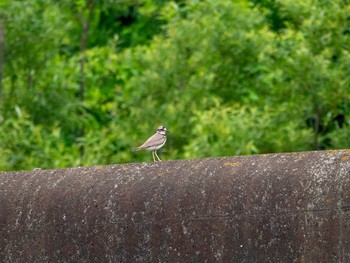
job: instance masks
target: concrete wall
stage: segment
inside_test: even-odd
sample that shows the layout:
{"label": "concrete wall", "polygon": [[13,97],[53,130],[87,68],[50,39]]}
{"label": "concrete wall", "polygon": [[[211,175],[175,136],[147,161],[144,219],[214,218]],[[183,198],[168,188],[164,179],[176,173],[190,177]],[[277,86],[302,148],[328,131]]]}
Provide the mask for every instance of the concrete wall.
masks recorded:
{"label": "concrete wall", "polygon": [[156,163],[140,163],[67,169],[0,173],[0,262],[239,262],[350,262],[350,150],[309,152],[171,161]]}

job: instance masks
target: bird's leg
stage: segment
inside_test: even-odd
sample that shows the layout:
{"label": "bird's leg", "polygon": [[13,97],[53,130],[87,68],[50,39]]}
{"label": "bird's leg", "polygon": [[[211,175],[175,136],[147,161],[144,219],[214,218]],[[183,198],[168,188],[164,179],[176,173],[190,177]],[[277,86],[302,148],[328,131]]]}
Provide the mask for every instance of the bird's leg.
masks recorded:
{"label": "bird's leg", "polygon": [[155,151],[152,151],[152,155],[154,162],[156,162],[155,157],[154,153],[155,155]]}
{"label": "bird's leg", "polygon": [[162,161],[161,160],[157,154],[156,150],[155,152],[155,156],[157,157],[158,161]]}

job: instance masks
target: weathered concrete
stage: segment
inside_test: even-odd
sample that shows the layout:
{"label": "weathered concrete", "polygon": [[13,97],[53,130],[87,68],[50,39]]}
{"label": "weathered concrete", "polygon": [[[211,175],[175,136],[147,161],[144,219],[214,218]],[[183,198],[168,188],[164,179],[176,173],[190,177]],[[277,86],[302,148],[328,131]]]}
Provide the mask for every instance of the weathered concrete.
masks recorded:
{"label": "weathered concrete", "polygon": [[156,163],[143,163],[54,170],[0,173],[0,262],[239,262],[350,262],[350,150],[311,152],[216,158]]}

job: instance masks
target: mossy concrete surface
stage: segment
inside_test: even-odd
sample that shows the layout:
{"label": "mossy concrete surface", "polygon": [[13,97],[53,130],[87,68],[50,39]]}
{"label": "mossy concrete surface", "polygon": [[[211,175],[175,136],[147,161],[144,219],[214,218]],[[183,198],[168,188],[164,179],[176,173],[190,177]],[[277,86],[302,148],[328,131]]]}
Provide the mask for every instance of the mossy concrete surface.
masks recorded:
{"label": "mossy concrete surface", "polygon": [[332,151],[307,152],[168,161],[156,163],[139,163],[65,169],[0,173],[0,262],[182,262],[350,262],[350,150],[337,150]]}

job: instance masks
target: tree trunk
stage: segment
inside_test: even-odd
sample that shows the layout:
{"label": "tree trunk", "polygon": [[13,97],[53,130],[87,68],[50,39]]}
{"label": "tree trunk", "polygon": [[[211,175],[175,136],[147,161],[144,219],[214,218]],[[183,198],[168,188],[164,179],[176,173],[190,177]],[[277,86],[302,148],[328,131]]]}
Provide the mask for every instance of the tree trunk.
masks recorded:
{"label": "tree trunk", "polygon": [[314,146],[314,150],[319,150],[320,148],[319,136],[321,132],[321,108],[318,104],[315,108],[315,113],[314,130]]}
{"label": "tree trunk", "polygon": [[82,22],[82,33],[80,43],[80,54],[79,69],[80,73],[79,88],[79,97],[80,101],[84,101],[85,89],[85,73],[84,69],[86,57],[85,56],[86,45],[87,39],[87,35],[89,28],[89,23],[88,19],[83,19]]}
{"label": "tree trunk", "polygon": [[4,65],[4,56],[5,38],[5,19],[4,17],[0,17],[0,100],[2,99],[3,91],[2,81],[3,77]]}
{"label": "tree trunk", "polygon": [[[87,44],[89,27],[90,25],[90,21],[92,18],[93,13],[94,9],[94,4],[90,1],[89,1],[86,6],[84,10],[80,13],[82,30],[80,42],[80,51],[79,70],[80,74],[79,85],[79,98],[80,102],[84,102],[86,86],[85,75],[85,69],[86,53],[85,55]],[[79,132],[79,137],[83,137],[85,132],[84,133],[84,128],[82,125]],[[84,149],[83,145],[80,149],[80,155],[83,156],[84,154]],[[87,13],[87,15],[84,14]]]}
{"label": "tree trunk", "polygon": [[[84,101],[86,85],[85,82],[85,69],[84,71],[85,65],[86,57],[85,53],[87,45],[88,33],[90,25],[90,20],[92,19],[94,8],[94,4],[90,1],[89,1],[86,6],[85,10],[80,14],[81,20],[82,32],[80,42],[80,55],[79,68],[80,74],[79,93],[79,97],[81,101]],[[88,13],[85,17],[84,13],[86,12]]]}

